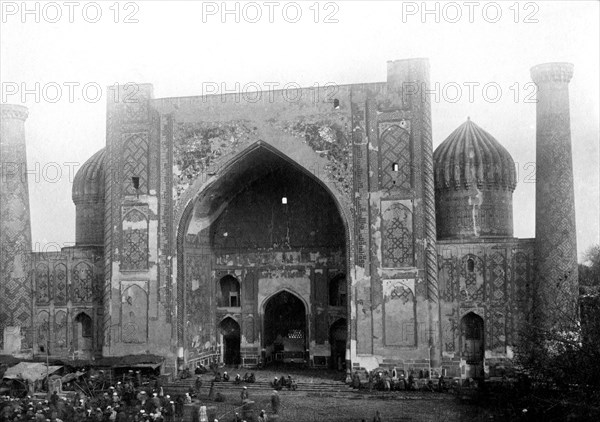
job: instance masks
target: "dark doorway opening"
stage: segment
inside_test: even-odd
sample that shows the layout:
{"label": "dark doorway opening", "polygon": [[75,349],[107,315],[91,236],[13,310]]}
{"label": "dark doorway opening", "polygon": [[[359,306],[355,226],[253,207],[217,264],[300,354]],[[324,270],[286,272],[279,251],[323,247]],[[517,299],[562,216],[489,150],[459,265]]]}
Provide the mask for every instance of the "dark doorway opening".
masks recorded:
{"label": "dark doorway opening", "polygon": [[342,318],[336,321],[330,328],[329,339],[331,350],[331,355],[330,368],[341,371],[345,369],[346,346],[347,338],[347,323],[346,319]]}
{"label": "dark doorway opening", "polygon": [[240,342],[241,338],[240,333],[240,327],[238,323],[230,317],[226,317],[219,325],[223,339],[224,348],[223,357],[224,363],[228,365],[237,365],[241,363],[240,346]]}
{"label": "dark doorway opening", "polygon": [[306,311],[304,303],[295,295],[287,291],[282,291],[269,299],[265,306],[264,323],[264,345],[266,353],[266,359],[267,363],[271,362],[282,363],[306,363],[306,340],[307,336],[306,317]]}
{"label": "dark doorway opening", "polygon": [[466,361],[466,377],[471,378],[483,377],[484,349],[484,323],[482,318],[471,311],[461,319],[461,336],[463,343],[463,356]]}
{"label": "dark doorway opening", "polygon": [[84,313],[80,313],[75,317],[73,326],[74,334],[74,347],[75,351],[80,352],[88,352],[92,350],[92,341],[93,323],[91,317]]}

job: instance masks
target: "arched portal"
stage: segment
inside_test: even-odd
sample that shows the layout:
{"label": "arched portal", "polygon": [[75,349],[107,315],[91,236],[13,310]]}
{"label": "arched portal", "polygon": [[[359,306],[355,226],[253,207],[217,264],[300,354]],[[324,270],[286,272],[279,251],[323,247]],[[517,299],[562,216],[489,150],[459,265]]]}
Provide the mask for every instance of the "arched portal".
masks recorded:
{"label": "arched portal", "polygon": [[223,363],[230,365],[236,365],[240,363],[240,325],[232,318],[227,316],[219,325],[220,332],[222,337],[223,353]]}
{"label": "arched portal", "polygon": [[[340,274],[347,274],[349,232],[339,199],[317,174],[312,174],[289,157],[267,145],[258,144],[236,156],[201,188],[182,214],[178,232],[178,293],[178,299],[183,306],[178,308],[177,335],[179,343],[195,359],[212,358],[218,350],[220,323],[227,315],[239,320],[243,364],[254,365],[263,357],[267,344],[271,349],[270,355],[274,359],[275,342],[265,330],[270,326],[270,315],[264,313],[267,299],[284,290],[296,292],[303,302],[303,329],[291,336],[301,335],[302,348],[294,346],[294,356],[287,354],[286,360],[304,360],[308,348],[316,365],[323,366],[330,357],[328,321],[347,317],[350,292],[343,277],[336,281],[336,305],[328,306],[330,290],[329,280]],[[313,329],[308,330],[307,316],[317,315],[317,309],[322,309]]]}
{"label": "arched portal", "polygon": [[91,317],[82,312],[75,317],[73,327],[74,333],[73,337],[74,341],[74,349],[77,353],[84,354],[90,353],[92,351],[93,341],[93,323]]}
{"label": "arched portal", "polygon": [[480,316],[472,312],[470,312],[461,319],[461,330],[462,352],[463,357],[466,361],[466,369],[465,376],[468,378],[477,378],[483,376],[484,352],[484,321]]}
{"label": "arched portal", "polygon": [[331,357],[330,364],[331,368],[341,371],[345,369],[345,359],[347,336],[347,323],[346,319],[342,318],[331,324],[329,335],[329,341],[331,349]]}
{"label": "arched portal", "polygon": [[307,343],[307,314],[305,306],[302,300],[290,292],[285,290],[274,295],[265,303],[264,310],[264,342],[263,347],[266,352],[267,361],[271,361],[287,363],[304,363]]}

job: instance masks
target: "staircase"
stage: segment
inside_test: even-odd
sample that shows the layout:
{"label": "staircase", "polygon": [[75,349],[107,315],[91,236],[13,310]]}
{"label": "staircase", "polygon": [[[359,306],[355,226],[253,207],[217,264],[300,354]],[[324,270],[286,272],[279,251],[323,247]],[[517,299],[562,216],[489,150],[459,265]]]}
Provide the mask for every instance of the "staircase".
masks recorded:
{"label": "staircase", "polygon": [[[300,379],[296,378],[297,389],[294,394],[306,393],[320,394],[331,394],[350,393],[354,390],[341,381],[330,380],[326,379],[305,377],[301,377]],[[258,393],[266,394],[273,390],[271,384],[272,378],[262,375],[256,374],[256,383],[244,383],[236,384],[232,381],[224,382],[215,382],[215,392],[219,392],[226,395],[230,398],[235,397],[237,400],[243,387],[246,386],[251,394]],[[191,387],[195,385],[195,377],[183,380],[177,380],[163,385],[164,394],[168,394],[172,397],[189,392]],[[203,384],[200,390],[200,397],[208,397],[211,382],[213,378],[212,374],[205,374],[201,376]],[[279,391],[282,395],[289,391],[286,387]]]}
{"label": "staircase", "polygon": [[[284,401],[286,396],[296,396],[300,395],[309,396],[346,397],[355,394],[354,390],[341,381],[294,374],[293,376],[297,385],[297,391],[291,391],[286,388],[278,391]],[[276,374],[270,371],[255,372],[256,383],[243,383],[237,384],[233,381],[223,382],[215,382],[215,391],[225,395],[228,403],[240,403],[240,393],[244,386],[248,388],[251,401],[259,397],[269,398],[273,389],[270,384]],[[178,395],[183,395],[190,391],[190,387],[194,387],[196,376],[186,379],[163,384],[163,393],[174,398]],[[217,403],[206,401],[210,390],[211,381],[215,378],[211,373],[199,375],[203,382],[199,395],[200,401],[208,407],[210,418],[211,406],[214,410]],[[186,405],[184,409],[184,417],[183,421],[188,422],[192,421],[192,413],[198,404],[198,399],[194,399],[194,405]],[[228,415],[226,420],[230,420],[233,415]],[[281,372],[276,375],[281,376]]]}

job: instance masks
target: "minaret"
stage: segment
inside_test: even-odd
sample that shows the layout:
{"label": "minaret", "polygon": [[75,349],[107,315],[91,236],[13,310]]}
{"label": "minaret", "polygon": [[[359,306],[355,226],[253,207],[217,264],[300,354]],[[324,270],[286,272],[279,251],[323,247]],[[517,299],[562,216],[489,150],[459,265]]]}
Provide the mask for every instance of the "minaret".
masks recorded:
{"label": "minaret", "polygon": [[0,349],[5,353],[14,353],[31,347],[32,307],[30,269],[31,237],[30,214],[26,165],[26,149],[24,123],[28,115],[27,107],[3,104],[0,108],[0,338]]}
{"label": "minaret", "polygon": [[575,213],[568,85],[573,75],[573,65],[569,63],[547,63],[534,66],[531,70],[531,77],[537,85],[536,132],[536,150],[537,172],[536,195],[536,231],[535,251],[537,263],[537,287],[536,304],[538,323],[544,322],[545,328],[558,327],[560,323],[563,328],[572,323],[577,313],[578,275]]}

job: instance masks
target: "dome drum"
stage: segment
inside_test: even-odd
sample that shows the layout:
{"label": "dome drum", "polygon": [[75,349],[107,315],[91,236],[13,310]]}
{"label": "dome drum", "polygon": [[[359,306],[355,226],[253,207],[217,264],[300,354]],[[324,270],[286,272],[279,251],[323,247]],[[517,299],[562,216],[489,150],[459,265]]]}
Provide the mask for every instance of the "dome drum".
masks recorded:
{"label": "dome drum", "polygon": [[507,190],[489,189],[479,190],[474,186],[471,190],[448,190],[444,191],[436,190],[436,219],[438,239],[446,239],[488,237],[513,237],[512,200],[512,193]]}

